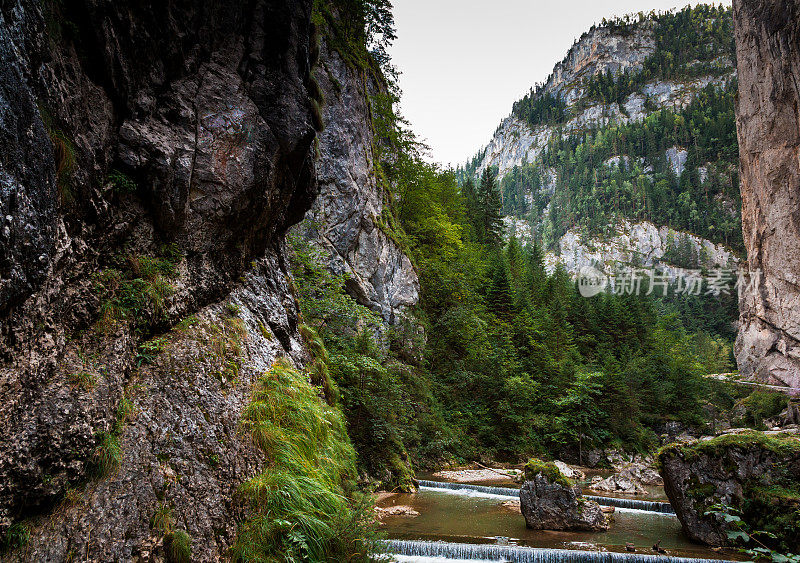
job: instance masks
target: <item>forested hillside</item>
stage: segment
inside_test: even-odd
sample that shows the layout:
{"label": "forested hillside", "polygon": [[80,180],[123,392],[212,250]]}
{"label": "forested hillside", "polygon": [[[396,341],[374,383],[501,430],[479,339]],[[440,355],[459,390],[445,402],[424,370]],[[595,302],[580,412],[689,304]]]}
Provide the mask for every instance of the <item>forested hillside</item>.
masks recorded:
{"label": "forested hillside", "polygon": [[[541,182],[536,171],[560,164],[579,194],[587,178],[623,185],[630,174],[647,175],[642,165],[599,168],[608,157],[652,145],[653,154],[693,133],[675,124],[678,115],[656,112],[647,121],[553,139],[539,162],[516,169],[500,181],[493,166],[484,167],[479,178],[459,184],[458,174],[424,162],[422,148],[395,111],[396,89],[372,98],[373,129],[379,134],[374,171],[386,193],[380,226],[411,258],[420,280],[420,302],[403,321],[389,326],[347,294],[348,276],[329,273],[322,249],[295,236],[293,270],[304,320],[325,347],[326,374],[345,413],[363,472],[408,488],[412,470],[454,459],[520,459],[532,454],[575,457],[579,451],[611,444],[640,451],[654,448],[667,421],[702,427],[708,417],[708,400],[729,408],[735,397],[727,392],[715,393],[702,375],[732,370],[729,314],[718,307],[736,307],[730,294],[712,303],[698,295],[674,300],[642,295],[603,293],[590,299],[581,296],[566,269],[547,270],[542,237],[525,241],[504,237],[503,213],[520,211],[510,204],[509,177]],[[670,195],[662,194],[658,204],[641,205],[638,196],[664,190],[663,181],[681,185],[675,176],[653,178],[649,187],[638,181],[639,192],[609,198],[560,196],[571,184],[570,180],[554,192],[576,207],[553,212],[560,229],[564,227],[559,214],[586,215],[588,227],[601,234],[613,221],[615,211],[653,219],[658,211],[691,223],[694,215],[668,205]],[[718,118],[730,108],[730,90],[710,88],[679,112],[691,119]],[[675,240],[674,260],[690,267],[701,259],[685,239]],[[699,161],[733,157],[714,141],[693,157]],[[600,206],[596,213],[583,213],[589,204]],[[668,175],[667,164],[658,162],[659,170]],[[704,139],[713,132],[696,128]],[[539,212],[548,204],[534,203]]]}
{"label": "forested hillside", "polygon": [[[622,219],[647,221],[685,231],[741,251],[742,247],[737,166],[738,159],[733,102],[736,89],[731,11],[702,5],[677,12],[615,19],[587,32],[547,81],[513,106],[512,116],[502,124],[492,144],[458,172],[462,182],[489,166],[501,167],[503,214],[526,218],[544,247],[552,250],[567,230],[578,229],[587,237],[611,234]],[[609,36],[633,47],[581,58],[581,53]]]}

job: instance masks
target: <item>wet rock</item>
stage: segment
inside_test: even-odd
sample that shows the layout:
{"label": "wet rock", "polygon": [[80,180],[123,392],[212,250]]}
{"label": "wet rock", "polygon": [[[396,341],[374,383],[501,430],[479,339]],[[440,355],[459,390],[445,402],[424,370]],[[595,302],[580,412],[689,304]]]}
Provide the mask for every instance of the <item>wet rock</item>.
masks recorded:
{"label": "wet rock", "polygon": [[663,480],[659,473],[652,467],[639,463],[632,463],[624,468],[620,473],[623,476],[643,485],[663,485]]}
{"label": "wet rock", "polygon": [[634,495],[648,495],[647,491],[643,488],[641,484],[635,480],[629,475],[625,475],[618,473],[596,482],[592,482],[590,488],[596,491],[609,492]]}
{"label": "wet rock", "polygon": [[420,513],[411,507],[404,505],[395,505],[397,506],[381,507],[375,507],[374,510],[376,518],[381,519],[390,516],[396,516],[417,517]]}
{"label": "wet rock", "polygon": [[574,486],[564,478],[553,464],[529,464],[526,468],[526,479],[520,491],[520,507],[528,528],[540,530],[581,530],[594,531],[608,529],[608,524],[605,516],[596,502],[583,499],[579,486]]}

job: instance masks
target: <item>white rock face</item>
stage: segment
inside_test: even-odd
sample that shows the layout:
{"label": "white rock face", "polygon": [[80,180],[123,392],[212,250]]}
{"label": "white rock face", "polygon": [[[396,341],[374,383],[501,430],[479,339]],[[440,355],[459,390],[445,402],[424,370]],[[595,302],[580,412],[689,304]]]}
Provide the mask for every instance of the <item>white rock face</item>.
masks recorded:
{"label": "white rock face", "polygon": [[533,234],[533,230],[530,223],[526,220],[518,217],[510,216],[505,216],[503,219],[504,234],[507,238],[514,237],[523,241],[527,241],[532,240]]}
{"label": "white rock face", "polygon": [[684,172],[688,154],[687,150],[677,147],[671,147],[666,152],[666,158],[674,174],[679,177]]}
{"label": "white rock face", "polygon": [[707,269],[738,269],[739,260],[731,251],[722,245],[714,243],[691,234],[673,230],[666,226],[659,227],[650,222],[631,223],[624,220],[617,228],[617,232],[605,241],[591,240],[584,241],[577,229],[567,232],[558,243],[559,252],[548,252],[545,256],[545,267],[551,273],[559,263],[573,276],[578,274],[583,267],[592,266],[607,275],[612,275],[616,268],[636,265],[645,268],[657,268],[672,280],[687,274],[688,270],[667,263],[662,259],[669,248],[668,241],[670,237],[674,240],[685,236],[697,253],[705,256],[707,260],[706,265]]}

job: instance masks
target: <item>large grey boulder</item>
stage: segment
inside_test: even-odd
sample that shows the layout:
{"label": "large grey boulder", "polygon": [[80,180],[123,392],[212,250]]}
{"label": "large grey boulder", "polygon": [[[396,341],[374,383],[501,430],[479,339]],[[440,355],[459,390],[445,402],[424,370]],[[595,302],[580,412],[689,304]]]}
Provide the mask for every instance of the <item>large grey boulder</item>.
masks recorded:
{"label": "large grey boulder", "polygon": [[528,528],[540,530],[573,530],[594,531],[607,529],[608,525],[605,516],[596,502],[584,499],[578,486],[573,486],[567,479],[563,477],[555,465],[532,462],[526,466],[526,479],[520,491],[520,507]]}
{"label": "large grey boulder", "polygon": [[[762,433],[751,431],[744,431],[711,438],[670,445],[661,450],[658,460],[666,492],[686,535],[696,541],[718,546],[728,544],[729,525],[721,517],[705,514],[715,505],[725,505],[744,512],[744,519],[755,529],[766,529],[779,534],[800,525],[797,506],[800,501],[797,486],[800,481],[800,436],[790,433]],[[800,537],[787,537],[793,551],[800,546]],[[778,521],[784,522],[781,526],[774,527]]]}

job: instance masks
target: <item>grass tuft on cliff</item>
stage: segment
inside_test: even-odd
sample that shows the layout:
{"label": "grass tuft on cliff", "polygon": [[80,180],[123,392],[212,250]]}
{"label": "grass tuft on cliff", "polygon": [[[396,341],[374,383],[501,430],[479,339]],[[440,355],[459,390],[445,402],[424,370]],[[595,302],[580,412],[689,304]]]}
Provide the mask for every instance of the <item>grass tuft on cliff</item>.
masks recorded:
{"label": "grass tuft on cliff", "polygon": [[191,563],[192,559],[192,550],[191,546],[192,542],[191,538],[187,532],[183,530],[177,530],[168,534],[164,539],[166,559],[167,563]]}
{"label": "grass tuft on cliff", "polygon": [[241,428],[269,458],[269,467],[242,485],[241,493],[249,506],[249,517],[239,525],[237,541],[233,549],[233,561],[368,561],[377,547],[369,503],[356,490],[355,453],[348,437],[341,412],[320,400],[316,388],[309,384],[307,377],[284,360],[279,360],[256,383],[251,403],[244,409]]}

